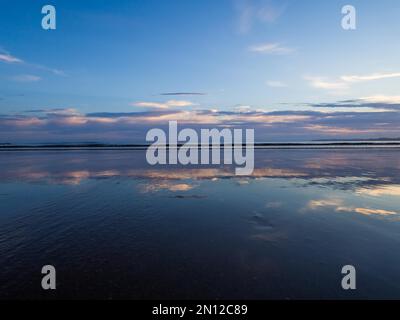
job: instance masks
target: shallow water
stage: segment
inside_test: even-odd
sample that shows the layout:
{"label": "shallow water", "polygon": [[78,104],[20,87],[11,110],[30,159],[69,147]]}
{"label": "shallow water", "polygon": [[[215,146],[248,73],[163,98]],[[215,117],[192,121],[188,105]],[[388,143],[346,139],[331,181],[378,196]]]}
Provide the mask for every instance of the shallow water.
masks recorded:
{"label": "shallow water", "polygon": [[[196,298],[219,299],[314,298],[400,298],[400,149],[265,150],[257,149],[254,174],[249,177],[237,177],[230,166],[190,167],[173,166],[151,167],[146,164],[144,151],[137,150],[11,151],[0,151],[0,298],[82,298],[185,299]],[[57,290],[48,292],[41,289],[41,267],[49,263],[57,268]],[[344,291],[341,287],[341,267],[350,264],[357,269],[357,291]]]}

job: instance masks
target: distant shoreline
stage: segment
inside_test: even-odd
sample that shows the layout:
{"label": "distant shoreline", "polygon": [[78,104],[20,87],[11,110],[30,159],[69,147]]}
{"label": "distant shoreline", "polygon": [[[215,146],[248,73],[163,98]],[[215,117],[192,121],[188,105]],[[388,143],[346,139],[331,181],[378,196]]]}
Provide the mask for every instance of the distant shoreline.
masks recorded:
{"label": "distant shoreline", "polygon": [[[354,142],[350,141],[334,142],[325,142],[318,141],[314,142],[308,142],[272,143],[254,143],[254,149],[322,149],[357,148],[400,148],[400,141],[362,141]],[[19,145],[7,144],[0,144],[0,151],[16,151],[53,150],[72,150],[146,150],[151,144],[102,144],[94,143],[92,144],[37,144],[33,145],[23,144]],[[179,148],[186,144],[179,144],[175,147]],[[224,148],[226,145],[221,144],[220,148]],[[166,145],[167,150],[172,146]],[[242,146],[245,147],[244,143]],[[234,145],[238,147],[239,145]]]}

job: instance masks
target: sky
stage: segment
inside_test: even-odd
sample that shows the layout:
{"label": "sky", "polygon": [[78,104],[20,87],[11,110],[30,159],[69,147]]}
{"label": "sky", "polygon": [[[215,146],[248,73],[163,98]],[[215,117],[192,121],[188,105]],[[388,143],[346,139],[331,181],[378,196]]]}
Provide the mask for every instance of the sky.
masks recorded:
{"label": "sky", "polygon": [[[400,138],[400,62],[398,58],[400,51],[400,6],[397,0],[368,1],[364,0],[329,1],[307,0],[146,0],[140,1],[70,0],[50,1],[0,0],[0,143],[45,142],[143,142],[149,128],[165,128],[169,120],[177,120],[180,128],[254,128],[257,142],[327,139],[347,139]],[[41,25],[43,15],[40,10],[46,3],[56,7],[56,30],[44,30]],[[341,23],[343,6],[351,4],[356,10],[356,30],[344,30]]]}

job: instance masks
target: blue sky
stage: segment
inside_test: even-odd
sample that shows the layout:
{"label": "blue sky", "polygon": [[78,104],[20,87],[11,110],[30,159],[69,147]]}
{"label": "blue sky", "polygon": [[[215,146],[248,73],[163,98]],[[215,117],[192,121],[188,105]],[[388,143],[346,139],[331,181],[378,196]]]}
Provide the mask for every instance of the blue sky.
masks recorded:
{"label": "blue sky", "polygon": [[[397,0],[372,1],[262,0],[210,0],[82,1],[2,1],[0,15],[0,141],[143,141],[147,128],[162,126],[169,120],[175,120],[192,127],[216,126],[255,127],[258,140],[294,140],[298,139],[400,137],[399,121],[400,43],[400,7]],[[57,29],[44,31],[41,27],[41,7],[46,4],[53,4],[57,11]],[[352,4],[357,9],[357,30],[346,31],[341,28],[341,7]]]}

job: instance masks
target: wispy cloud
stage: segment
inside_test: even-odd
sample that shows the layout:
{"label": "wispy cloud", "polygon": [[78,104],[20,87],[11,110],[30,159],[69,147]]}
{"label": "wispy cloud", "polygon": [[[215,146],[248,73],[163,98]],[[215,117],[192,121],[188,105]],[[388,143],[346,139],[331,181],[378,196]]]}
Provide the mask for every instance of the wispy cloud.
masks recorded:
{"label": "wispy cloud", "polygon": [[12,80],[19,82],[36,82],[41,80],[41,77],[35,75],[25,74],[23,75],[19,75],[12,77]]}
{"label": "wispy cloud", "polygon": [[284,83],[280,81],[268,81],[266,82],[267,86],[275,88],[283,88],[288,87],[287,84]]}
{"label": "wispy cloud", "polygon": [[66,76],[66,73],[62,70],[61,70],[54,68],[47,67],[42,65],[34,64],[29,64],[33,67],[37,69],[43,70],[47,72],[49,72],[55,75],[60,76]]}
{"label": "wispy cloud", "polygon": [[375,103],[395,104],[400,104],[400,96],[394,96],[380,95],[377,95],[373,96],[365,97],[358,99],[364,102]]}
{"label": "wispy cloud", "polygon": [[329,90],[343,90],[348,88],[349,86],[348,84],[342,81],[332,81],[327,79],[323,77],[305,76],[304,75],[304,79],[308,81],[310,85],[311,86],[315,88]]}
{"label": "wispy cloud", "polygon": [[65,72],[61,70],[55,68],[51,68],[43,65],[27,62],[11,54],[5,50],[1,48],[0,49],[0,62],[3,62],[11,64],[19,64],[24,65],[24,66],[41,70],[52,73],[59,76],[65,76]]}
{"label": "wispy cloud", "polygon": [[306,130],[310,130],[319,132],[328,135],[340,135],[361,134],[369,134],[375,132],[379,132],[382,130],[376,129],[357,129],[346,127],[337,127],[333,126],[321,125],[312,124],[304,127]]}
{"label": "wispy cloud", "polygon": [[246,33],[250,31],[256,24],[261,23],[272,23],[276,21],[285,11],[287,6],[286,3],[270,0],[242,0],[240,1],[236,1],[236,10],[238,11],[239,17],[238,22],[239,32]]}
{"label": "wispy cloud", "polygon": [[250,51],[258,53],[267,54],[284,55],[289,54],[295,51],[295,49],[283,46],[279,43],[266,43],[262,44],[256,45],[249,47]]}
{"label": "wispy cloud", "polygon": [[329,91],[333,91],[337,93],[343,92],[351,88],[351,85],[358,83],[378,80],[394,78],[400,77],[400,73],[396,72],[392,73],[374,73],[366,75],[345,75],[341,76],[337,79],[332,80],[325,77],[313,76],[304,76],[303,78],[309,82],[312,87]]}
{"label": "wispy cloud", "polygon": [[168,100],[170,101],[162,102],[144,102],[146,101],[132,103],[132,107],[133,106],[148,108],[163,109],[176,108],[192,106],[194,105],[194,103],[190,101],[180,100]]}
{"label": "wispy cloud", "polygon": [[202,95],[206,95],[206,93],[200,92],[165,92],[167,93],[162,93],[159,95],[166,96],[188,96],[193,95],[191,96]]}
{"label": "wispy cloud", "polygon": [[341,80],[345,82],[351,82],[349,83],[360,82],[369,81],[385,79],[392,78],[396,78],[400,77],[400,73],[398,72],[396,73],[377,73],[366,75],[346,75],[341,77]]}
{"label": "wispy cloud", "polygon": [[365,112],[368,108],[370,112],[384,112],[400,110],[400,97],[398,96],[375,95],[375,96],[364,97],[356,99],[346,100],[329,103],[325,103],[307,104],[310,106],[316,108],[328,108],[346,110],[352,109]]}
{"label": "wispy cloud", "polygon": [[24,62],[20,59],[5,52],[1,52],[0,50],[0,60],[1,62],[12,63],[21,63]]}

